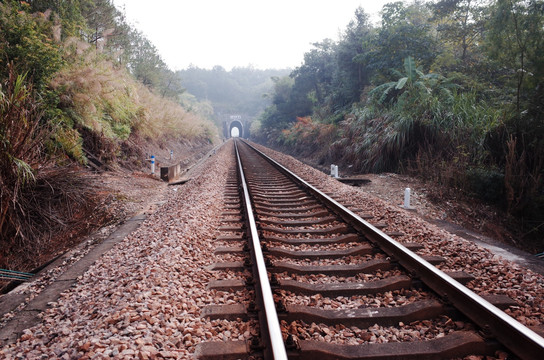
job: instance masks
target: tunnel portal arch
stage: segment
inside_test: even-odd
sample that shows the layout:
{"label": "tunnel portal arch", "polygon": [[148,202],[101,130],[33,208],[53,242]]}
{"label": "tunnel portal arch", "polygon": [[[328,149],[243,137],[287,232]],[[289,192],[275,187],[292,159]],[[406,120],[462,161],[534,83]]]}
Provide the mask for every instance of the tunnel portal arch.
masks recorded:
{"label": "tunnel portal arch", "polygon": [[249,132],[251,121],[249,117],[242,115],[222,115],[223,121],[223,134],[226,139],[232,138],[232,132],[233,128],[238,129],[238,136],[242,138],[249,138]]}
{"label": "tunnel portal arch", "polygon": [[228,136],[229,138],[232,137],[232,132],[233,128],[237,128],[238,130],[239,137],[244,137],[244,127],[241,121],[237,120],[231,120],[228,130]]}

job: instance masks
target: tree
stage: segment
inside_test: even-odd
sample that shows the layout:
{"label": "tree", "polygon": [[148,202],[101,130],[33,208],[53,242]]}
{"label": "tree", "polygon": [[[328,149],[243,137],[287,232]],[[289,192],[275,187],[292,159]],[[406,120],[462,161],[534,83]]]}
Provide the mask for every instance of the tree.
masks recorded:
{"label": "tree", "polygon": [[515,103],[518,116],[521,115],[523,102],[527,102],[531,92],[540,83],[544,82],[544,1],[540,0],[498,0],[492,11],[488,41],[488,47],[490,56],[509,69],[512,77],[515,81],[516,97]]}
{"label": "tree", "polygon": [[437,30],[443,39],[454,47],[456,55],[461,61],[466,71],[472,64],[472,54],[477,52],[477,45],[481,40],[485,25],[485,4],[488,0],[440,0],[430,6],[434,14],[433,18],[441,22],[437,26]]}
{"label": "tree", "polygon": [[249,118],[257,118],[266,107],[270,105],[272,96],[264,97],[263,95],[271,92],[274,84],[270,77],[280,77],[288,74],[290,70],[286,69],[278,70],[274,69],[260,70],[249,67],[236,67],[229,71],[219,66],[209,69],[203,69],[192,66],[187,69],[178,72],[183,86],[201,102],[212,102],[217,122],[221,125],[222,115],[237,114]]}
{"label": "tree", "polygon": [[121,13],[117,10],[110,0],[96,0],[86,4],[83,8],[82,12],[87,24],[89,30],[86,36],[88,42],[95,45],[96,48],[99,48],[101,42],[107,41],[107,36],[111,35],[115,30],[120,22]]}
{"label": "tree", "polygon": [[506,99],[513,103],[513,112],[505,112],[505,121],[501,132],[497,134],[498,141],[495,150],[500,162],[504,167],[508,207],[509,214],[516,214],[527,219],[539,219],[540,223],[544,212],[544,202],[538,196],[544,187],[543,179],[544,165],[544,112],[542,105],[544,82],[544,0],[499,0],[492,6],[487,41],[487,47],[490,58],[507,71],[502,81],[506,90],[511,89]]}
{"label": "tree", "polygon": [[292,77],[288,76],[282,77],[273,77],[272,79],[274,83],[273,104],[282,108],[286,108],[287,110],[287,106],[291,101],[291,97],[292,89],[294,85],[294,81]]}
{"label": "tree", "polygon": [[415,2],[407,7],[402,2],[388,3],[382,9],[382,24],[371,44],[371,48],[365,58],[369,68],[373,70],[380,79],[376,81],[380,82],[389,77],[388,69],[401,68],[404,59],[410,56],[414,57],[427,72],[437,55],[439,50],[436,38],[431,33],[432,28],[427,20],[430,16],[429,10],[420,2]]}
{"label": "tree", "polygon": [[60,22],[61,26],[58,30],[62,30],[60,34],[63,40],[69,37],[80,37],[82,33],[86,31],[87,27],[86,19],[82,13],[83,9],[84,9],[94,6],[93,0],[73,0],[69,1],[47,0],[34,0],[28,1],[31,7],[30,12],[37,12],[46,13],[52,11]]}
{"label": "tree", "polygon": [[343,36],[338,44],[336,52],[336,70],[334,76],[334,86],[335,90],[332,101],[342,107],[349,107],[351,103],[359,101],[363,88],[370,84],[370,71],[367,66],[367,55],[370,49],[367,44],[370,42],[374,34],[369,15],[365,13],[363,9],[359,7],[355,12],[355,18],[349,23]]}
{"label": "tree", "polygon": [[350,107],[353,102],[357,102],[360,98],[363,88],[370,84],[370,74],[364,58],[369,49],[364,45],[369,42],[373,33],[373,29],[369,21],[369,17],[361,7],[355,11],[355,17],[348,25],[340,40],[336,43],[328,39],[314,44],[314,48],[304,55],[304,63],[293,71],[292,75],[296,81],[292,93],[293,101],[299,103],[300,109],[308,109],[307,112],[301,111],[303,117],[309,115],[313,105],[323,108],[327,108],[327,113],[338,113]]}
{"label": "tree", "polygon": [[295,80],[290,76],[285,76],[281,77],[275,76],[271,78],[274,83],[273,92],[271,95],[272,100],[272,107],[267,108],[261,119],[263,128],[267,129],[284,129],[290,124],[296,121],[297,116],[303,116],[307,113],[308,109],[302,109],[296,99],[298,98],[292,96]]}
{"label": "tree", "polygon": [[331,92],[332,83],[335,69],[335,53],[336,47],[333,41],[328,38],[321,42],[313,44],[314,48],[304,54],[304,60],[303,64],[292,72],[292,76],[295,80],[295,86],[298,92],[304,93],[308,96],[313,93],[315,100],[318,105],[323,105],[327,94]]}

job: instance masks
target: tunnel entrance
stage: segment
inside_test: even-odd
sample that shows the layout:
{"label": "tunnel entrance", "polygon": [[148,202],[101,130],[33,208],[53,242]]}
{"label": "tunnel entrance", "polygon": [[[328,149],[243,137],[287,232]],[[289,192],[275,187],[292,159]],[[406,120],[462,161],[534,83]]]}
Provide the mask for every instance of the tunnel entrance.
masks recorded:
{"label": "tunnel entrance", "polygon": [[230,122],[229,129],[229,133],[228,131],[229,137],[243,137],[244,132],[243,125],[239,120],[233,120]]}
{"label": "tunnel entrance", "polygon": [[247,116],[242,114],[238,114],[234,115],[227,114],[225,115],[221,115],[222,119],[223,131],[223,135],[226,140],[232,137],[238,137],[248,139],[250,135],[251,118]]}

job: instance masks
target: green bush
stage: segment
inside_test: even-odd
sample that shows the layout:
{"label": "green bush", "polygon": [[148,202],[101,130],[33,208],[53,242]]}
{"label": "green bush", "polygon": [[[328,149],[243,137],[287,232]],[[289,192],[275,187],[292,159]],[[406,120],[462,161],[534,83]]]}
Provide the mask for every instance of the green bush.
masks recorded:
{"label": "green bush", "polygon": [[74,129],[63,126],[57,127],[48,143],[49,151],[51,153],[58,153],[59,151],[63,152],[73,159],[84,165],[87,161],[82,148],[83,142],[81,137],[78,131]]}
{"label": "green bush", "polygon": [[49,80],[63,65],[59,44],[54,40],[53,23],[45,13],[29,14],[30,6],[23,2],[13,2],[9,5],[0,3],[0,74],[3,79],[7,78],[7,64],[11,62],[15,63],[15,69],[19,74],[28,73],[33,82],[34,90],[39,91],[44,90]]}

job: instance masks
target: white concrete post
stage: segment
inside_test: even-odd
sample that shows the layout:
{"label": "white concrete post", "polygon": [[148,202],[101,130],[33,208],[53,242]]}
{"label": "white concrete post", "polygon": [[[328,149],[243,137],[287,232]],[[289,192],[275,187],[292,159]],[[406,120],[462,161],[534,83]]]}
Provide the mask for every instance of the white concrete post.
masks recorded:
{"label": "white concrete post", "polygon": [[155,172],[155,157],[153,154],[151,157],[151,174],[154,174]]}
{"label": "white concrete post", "polygon": [[406,188],[404,194],[404,207],[405,209],[409,209],[411,208],[410,203],[410,194],[411,190],[410,188]]}
{"label": "white concrete post", "polygon": [[333,164],[331,164],[331,167],[330,176],[337,178],[339,177],[338,174],[338,166]]}

